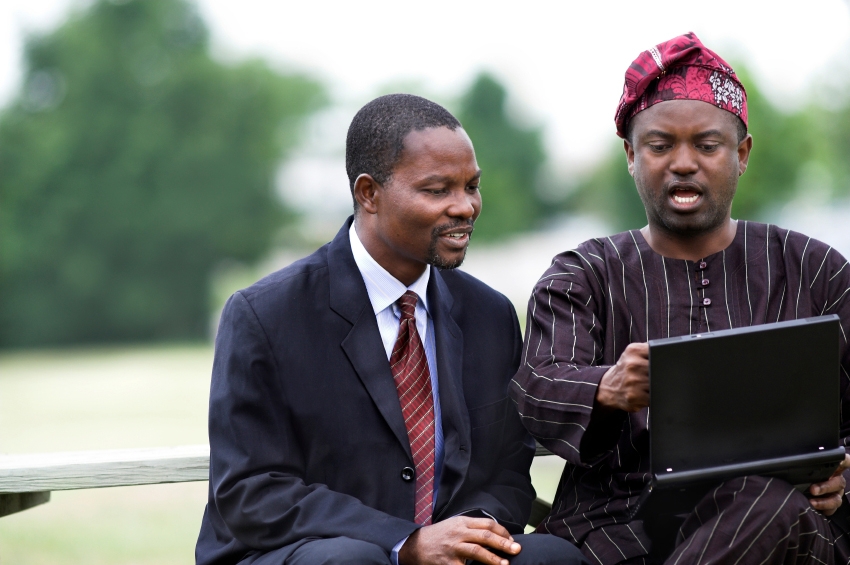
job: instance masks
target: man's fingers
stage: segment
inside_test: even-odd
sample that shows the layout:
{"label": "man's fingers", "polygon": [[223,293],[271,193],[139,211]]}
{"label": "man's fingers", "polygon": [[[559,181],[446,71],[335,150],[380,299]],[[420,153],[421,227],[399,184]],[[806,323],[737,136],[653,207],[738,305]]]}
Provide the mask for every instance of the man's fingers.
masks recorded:
{"label": "man's fingers", "polygon": [[840,506],[842,502],[842,496],[840,493],[836,493],[829,496],[814,498],[810,499],[811,506],[817,510],[828,516],[833,514]]}
{"label": "man's fingers", "polygon": [[513,539],[509,532],[500,524],[496,521],[488,518],[465,518],[464,523],[469,529],[487,530],[501,537],[513,541]]}
{"label": "man's fingers", "polygon": [[836,472],[836,474],[840,474],[841,473],[845,470],[850,468],[850,454],[845,454],[845,458],[844,459],[839,466],[839,467]]}
{"label": "man's fingers", "polygon": [[818,496],[835,492],[843,492],[846,482],[843,475],[834,475],[826,481],[814,484],[810,487],[810,491],[813,495]]}
{"label": "man's fingers", "polygon": [[509,560],[498,556],[481,546],[473,543],[463,543],[458,546],[457,555],[463,559],[470,559],[476,562],[491,565],[509,565]]}
{"label": "man's fingers", "polygon": [[466,542],[498,550],[507,554],[512,555],[518,554],[521,548],[519,544],[510,536],[509,532],[496,523],[497,528],[468,528],[463,532],[460,533],[460,541]]}
{"label": "man's fingers", "polygon": [[644,342],[642,343],[632,343],[627,346],[625,351],[627,351],[636,355],[643,358],[648,359],[649,353],[649,348],[648,343]]}

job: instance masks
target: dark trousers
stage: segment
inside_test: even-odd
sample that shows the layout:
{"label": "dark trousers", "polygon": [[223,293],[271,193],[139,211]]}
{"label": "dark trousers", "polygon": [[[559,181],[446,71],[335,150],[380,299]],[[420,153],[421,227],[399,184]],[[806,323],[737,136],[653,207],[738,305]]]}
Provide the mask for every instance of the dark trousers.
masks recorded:
{"label": "dark trousers", "polygon": [[[391,565],[390,557],[383,549],[367,542],[343,537],[313,540],[302,544],[293,552],[289,551],[269,552],[251,561],[252,565],[338,565],[342,564],[355,565]],[[588,565],[587,561],[576,547],[563,539],[546,534],[522,534],[513,537],[522,547],[520,554],[509,558],[512,565]],[[284,557],[280,553],[285,553],[288,557]]]}
{"label": "dark trousers", "polygon": [[769,564],[848,563],[850,548],[847,537],[839,526],[812,508],[807,498],[783,480],[751,476],[728,481],[707,494],[683,522],[675,535],[675,547],[669,557],[659,559],[657,555],[631,559],[621,563],[648,565],[662,562],[666,565],[698,565],[702,563],[719,563],[732,565]]}

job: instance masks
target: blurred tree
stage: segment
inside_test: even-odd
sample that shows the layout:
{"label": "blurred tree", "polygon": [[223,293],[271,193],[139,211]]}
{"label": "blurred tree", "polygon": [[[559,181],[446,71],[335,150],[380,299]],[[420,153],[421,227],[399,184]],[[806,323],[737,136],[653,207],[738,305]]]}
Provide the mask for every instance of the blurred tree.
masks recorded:
{"label": "blurred tree", "polygon": [[548,208],[540,197],[539,185],[542,167],[546,160],[540,128],[524,127],[509,115],[506,106],[507,90],[491,75],[482,72],[474,81],[470,88],[461,98],[459,111],[457,115],[474,144],[478,164],[482,171],[483,212],[476,224],[475,240],[491,240],[535,227]]}
{"label": "blurred tree", "polygon": [[811,111],[802,110],[793,114],[783,113],[770,103],[757,87],[756,83],[746,70],[739,64],[738,76],[747,89],[748,129],[753,137],[753,148],[746,173],[741,177],[733,205],[732,216],[736,218],[757,220],[763,218],[764,213],[779,202],[785,202],[797,191],[801,167],[815,158],[818,139],[822,133],[822,128]]}
{"label": "blurred tree", "polygon": [[0,347],[102,342],[198,338],[207,335],[210,273],[223,259],[250,261],[260,257],[289,214],[274,196],[273,179],[281,160],[297,139],[299,121],[324,102],[323,89],[304,76],[278,74],[257,60],[229,66],[210,59],[207,31],[191,5],[183,0],[134,0],[115,2],[99,0],[50,34],[29,39],[26,49],[26,72],[23,90],[0,119]]}

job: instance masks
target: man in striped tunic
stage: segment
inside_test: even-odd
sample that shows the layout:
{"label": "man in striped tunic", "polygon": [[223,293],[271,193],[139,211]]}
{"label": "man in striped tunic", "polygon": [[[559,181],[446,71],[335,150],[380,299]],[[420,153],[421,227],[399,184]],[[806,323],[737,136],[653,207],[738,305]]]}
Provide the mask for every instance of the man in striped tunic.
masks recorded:
{"label": "man in striped tunic", "polygon": [[[746,131],[746,93],[730,67],[689,33],[646,51],[630,66],[616,120],[631,173],[646,210],[648,227],[592,240],[558,256],[537,283],[530,301],[523,357],[510,389],[526,426],[541,443],[567,461],[551,513],[538,528],[575,542],[593,563],[847,563],[850,555],[846,526],[844,463],[828,481],[812,486],[810,499],[780,480],[746,477],[726,482],[707,495],[679,527],[672,554],[653,545],[644,522],[628,518],[649,477],[648,384],[648,340],[835,313],[841,318],[842,414],[850,414],[850,345],[850,267],[844,258],[826,244],[779,227],[730,218],[738,177],[745,172],[753,139]],[[850,422],[844,421],[840,434],[850,446]]]}

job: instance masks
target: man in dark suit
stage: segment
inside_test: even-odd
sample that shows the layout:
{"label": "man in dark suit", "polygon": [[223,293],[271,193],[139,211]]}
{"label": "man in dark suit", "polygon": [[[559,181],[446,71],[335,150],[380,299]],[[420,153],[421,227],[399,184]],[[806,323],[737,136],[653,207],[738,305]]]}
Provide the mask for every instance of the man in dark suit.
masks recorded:
{"label": "man in dark suit", "polygon": [[478,169],[470,140],[455,118],[439,105],[412,95],[390,95],[374,100],[359,111],[348,130],[346,161],[356,211],[332,241],[310,256],[233,295],[224,309],[217,338],[210,402],[210,494],[196,550],[198,564],[271,564],[363,563],[398,564],[483,562],[493,565],[584,562],[575,546],[548,534],[522,535],[534,495],[528,472],[535,447],[507,396],[507,384],[517,369],[522,339],[514,310],[506,298],[470,276],[452,269],[461,264],[481,205]]}

